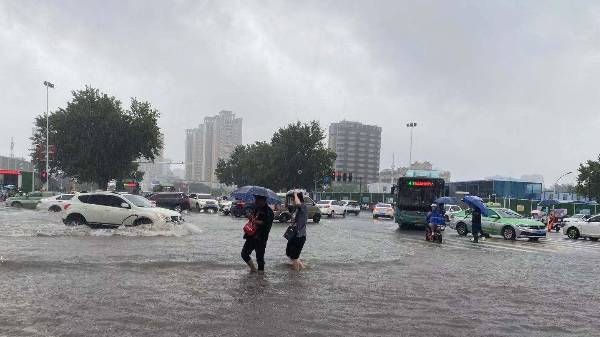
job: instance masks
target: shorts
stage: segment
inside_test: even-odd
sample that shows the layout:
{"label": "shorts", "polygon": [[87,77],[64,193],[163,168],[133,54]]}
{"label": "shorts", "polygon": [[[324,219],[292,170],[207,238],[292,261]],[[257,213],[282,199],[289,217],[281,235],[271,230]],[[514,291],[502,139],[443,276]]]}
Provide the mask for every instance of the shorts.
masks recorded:
{"label": "shorts", "polygon": [[307,237],[303,236],[305,237],[295,237],[288,241],[286,248],[286,254],[290,259],[295,260],[299,258],[305,242]]}

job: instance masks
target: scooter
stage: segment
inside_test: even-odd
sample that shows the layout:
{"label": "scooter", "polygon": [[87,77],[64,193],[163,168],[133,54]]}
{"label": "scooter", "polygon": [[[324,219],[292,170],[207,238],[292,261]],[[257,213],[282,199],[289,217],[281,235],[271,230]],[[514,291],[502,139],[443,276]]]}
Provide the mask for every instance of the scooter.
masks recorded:
{"label": "scooter", "polygon": [[443,233],[445,229],[446,225],[436,225],[433,231],[427,230],[426,231],[425,237],[426,241],[436,242],[438,243],[442,243],[443,239]]}

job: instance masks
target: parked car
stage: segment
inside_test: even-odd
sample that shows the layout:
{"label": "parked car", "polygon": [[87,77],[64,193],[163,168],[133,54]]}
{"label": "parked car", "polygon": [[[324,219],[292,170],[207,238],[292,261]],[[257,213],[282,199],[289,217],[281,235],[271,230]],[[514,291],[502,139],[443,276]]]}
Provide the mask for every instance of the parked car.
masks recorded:
{"label": "parked car", "polygon": [[179,212],[177,212],[163,208],[153,207],[149,200],[139,195],[127,194],[119,194],[111,192],[98,192],[96,193],[85,193],[79,194],[72,198],[69,202],[64,204],[63,222],[67,225],[82,225],[135,226],[147,224],[173,222],[178,223],[184,220]]}
{"label": "parked car", "polygon": [[61,194],[54,196],[50,197],[42,198],[37,205],[37,209],[46,210],[53,212],[58,212],[63,211],[65,202],[66,203],[73,198],[74,194]]}
{"label": "parked car", "polygon": [[394,217],[394,209],[392,205],[388,203],[376,203],[373,209],[373,219],[384,218],[388,218],[393,219]]}
{"label": "parked car", "polygon": [[22,208],[35,209],[42,198],[56,196],[58,193],[53,192],[33,192],[29,193],[24,193],[20,195],[7,198],[5,201],[5,205],[12,207],[18,208]]}
{"label": "parked car", "polygon": [[165,208],[177,211],[177,213],[190,208],[188,197],[185,193],[181,192],[158,192],[151,195],[150,200],[155,202],[157,207]]}
{"label": "parked car", "polygon": [[296,207],[294,203],[294,193],[301,192],[303,196],[304,200],[304,205],[306,206],[308,215],[308,219],[312,219],[313,223],[319,223],[321,219],[322,215],[318,206],[308,194],[303,190],[291,190],[286,193],[284,206],[288,209],[290,214],[294,214]]}
{"label": "parked car", "polygon": [[569,222],[564,226],[562,230],[564,235],[567,235],[571,239],[575,240],[581,238],[588,238],[593,241],[597,241],[600,237],[600,215],[596,215],[586,220],[582,220],[577,222]]}
{"label": "parked car", "polygon": [[191,210],[194,210],[200,212],[215,213],[219,210],[218,201],[209,194],[199,194],[193,193],[188,196],[188,201]]}
{"label": "parked car", "polygon": [[317,207],[319,207],[321,214],[326,215],[330,218],[337,216],[335,215],[340,215],[344,217],[346,216],[346,212],[345,208],[342,203],[336,200],[321,200],[316,203]]}
{"label": "parked car", "polygon": [[346,213],[351,213],[356,215],[357,217],[360,213],[361,207],[357,201],[349,200],[342,200],[341,202],[342,204],[345,208]]}
{"label": "parked car", "polygon": [[[514,240],[517,238],[526,238],[532,241],[536,241],[541,238],[545,238],[547,234],[546,226],[540,221],[523,217],[519,214],[509,209],[503,208],[489,208],[490,213],[488,217],[482,216],[482,231],[488,236],[500,236],[507,240]],[[458,234],[464,236],[472,232],[471,217],[471,213],[466,211],[461,211],[451,216],[449,226],[456,230]]]}

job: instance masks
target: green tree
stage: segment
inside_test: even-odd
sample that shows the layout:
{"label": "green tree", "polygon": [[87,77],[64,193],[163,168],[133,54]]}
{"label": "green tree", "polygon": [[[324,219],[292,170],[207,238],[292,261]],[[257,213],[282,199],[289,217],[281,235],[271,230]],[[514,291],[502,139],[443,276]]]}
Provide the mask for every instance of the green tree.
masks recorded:
{"label": "green tree", "polygon": [[315,183],[322,184],[324,177],[331,175],[336,156],[334,152],[325,147],[323,140],[325,139],[325,134],[318,121],[312,121],[308,123],[296,122],[279,129],[273,136],[271,142],[273,149],[273,159],[278,169],[278,174],[274,178],[280,188],[290,189],[291,188],[306,188],[312,190]]}
{"label": "green tree", "polygon": [[600,154],[597,161],[589,160],[585,163],[580,164],[579,171],[577,179],[577,184],[576,189],[577,193],[593,199],[600,202]]}
{"label": "green tree", "polygon": [[[84,182],[93,182],[105,189],[110,179],[122,179],[137,176],[137,165],[134,161],[139,158],[153,160],[158,154],[163,145],[158,123],[159,112],[147,102],[141,102],[132,97],[129,110],[123,110],[120,100],[87,86],[84,90],[72,91],[73,98],[65,108],[61,108],[49,115],[49,134],[50,144],[56,145],[56,156],[50,160],[51,174],[62,173]],[[43,149],[45,142],[46,122],[44,114],[35,118],[36,131],[31,139],[34,147],[32,156],[39,169],[44,169],[45,163],[40,158],[39,149]]]}
{"label": "green tree", "polygon": [[325,135],[318,122],[314,121],[309,123],[294,123],[278,130],[272,138],[271,143],[259,142],[245,146],[238,146],[233,152],[229,159],[219,161],[215,173],[220,182],[225,184],[242,186],[247,185],[257,185],[267,187],[276,190],[285,190],[296,187],[311,189],[315,183],[321,184],[323,177],[331,175],[333,164],[335,160],[335,153],[325,147],[323,142]]}

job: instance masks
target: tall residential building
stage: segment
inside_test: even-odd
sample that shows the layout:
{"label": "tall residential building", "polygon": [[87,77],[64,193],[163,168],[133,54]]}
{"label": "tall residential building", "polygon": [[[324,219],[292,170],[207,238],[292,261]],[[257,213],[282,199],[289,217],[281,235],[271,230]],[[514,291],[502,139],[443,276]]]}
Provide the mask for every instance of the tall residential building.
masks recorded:
{"label": "tall residential building", "polygon": [[335,172],[352,173],[353,178],[353,182],[371,183],[377,182],[379,178],[380,160],[381,136],[382,128],[375,125],[366,125],[358,122],[342,121],[337,123],[332,123],[329,128],[329,148],[335,151],[337,155],[335,166]]}
{"label": "tall residential building", "polygon": [[186,135],[185,158],[185,179],[189,181],[203,182],[213,184],[218,182],[214,174],[219,159],[228,159],[235,147],[242,144],[242,118],[236,118],[235,114],[230,111],[222,110],[218,115],[210,117],[205,117],[204,122],[194,129],[186,129]]}

